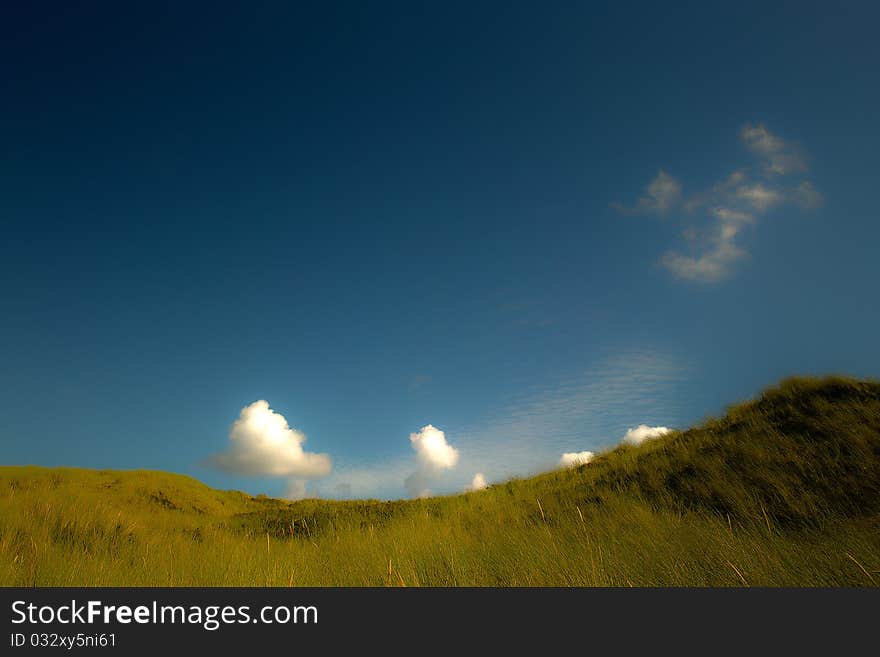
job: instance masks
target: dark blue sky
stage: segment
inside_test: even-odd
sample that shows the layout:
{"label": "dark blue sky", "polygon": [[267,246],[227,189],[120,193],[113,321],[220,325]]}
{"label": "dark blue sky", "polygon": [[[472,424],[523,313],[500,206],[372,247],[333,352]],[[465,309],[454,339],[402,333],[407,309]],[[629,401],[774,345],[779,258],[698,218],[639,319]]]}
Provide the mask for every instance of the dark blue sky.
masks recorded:
{"label": "dark blue sky", "polygon": [[0,462],[171,470],[191,474],[213,485],[282,495],[291,477],[218,470],[206,459],[230,448],[229,430],[242,408],[262,398],[308,438],[304,449],[331,455],[334,470],[325,478],[301,473],[309,491],[325,495],[404,495],[404,478],[420,465],[408,436],[430,423],[443,431],[461,459],[434,478],[434,491],[457,490],[479,470],[491,480],[552,466],[563,452],[609,447],[636,424],[686,426],[788,374],[833,372],[880,376],[879,231],[877,207],[880,90],[877,4],[743,3],[483,4],[345,3],[294,9],[291,4],[154,4],[47,3],[4,8],[0,17],[0,227],[0,400]]}

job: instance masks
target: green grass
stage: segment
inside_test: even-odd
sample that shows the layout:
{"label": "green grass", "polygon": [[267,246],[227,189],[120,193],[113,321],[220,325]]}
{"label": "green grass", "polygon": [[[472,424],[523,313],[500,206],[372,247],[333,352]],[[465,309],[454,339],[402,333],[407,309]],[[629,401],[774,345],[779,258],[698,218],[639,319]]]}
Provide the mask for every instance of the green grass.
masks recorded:
{"label": "green grass", "polygon": [[880,582],[880,383],[839,378],[786,380],[752,401],[729,408],[725,416],[635,447],[617,447],[588,465],[497,485],[476,493],[422,500],[337,502],[317,500],[289,502],[212,489],[188,477],[160,472],[0,467],[0,585],[173,586],[387,586],[689,585],[694,586],[871,586]]}

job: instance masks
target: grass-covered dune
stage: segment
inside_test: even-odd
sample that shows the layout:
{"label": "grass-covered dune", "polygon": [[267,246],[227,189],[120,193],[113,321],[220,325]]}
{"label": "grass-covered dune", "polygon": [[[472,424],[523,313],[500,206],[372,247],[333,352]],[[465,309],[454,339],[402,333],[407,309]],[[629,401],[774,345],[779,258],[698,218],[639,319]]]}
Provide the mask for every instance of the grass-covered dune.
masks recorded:
{"label": "grass-covered dune", "polygon": [[214,490],[188,477],[159,472],[0,467],[0,585],[246,585],[431,585],[739,585],[868,586],[880,583],[880,383],[837,378],[813,379],[795,378],[768,390],[755,400],[729,408],[725,416],[635,447],[621,446],[580,467],[500,484],[480,492],[422,500],[385,502],[284,501]]}

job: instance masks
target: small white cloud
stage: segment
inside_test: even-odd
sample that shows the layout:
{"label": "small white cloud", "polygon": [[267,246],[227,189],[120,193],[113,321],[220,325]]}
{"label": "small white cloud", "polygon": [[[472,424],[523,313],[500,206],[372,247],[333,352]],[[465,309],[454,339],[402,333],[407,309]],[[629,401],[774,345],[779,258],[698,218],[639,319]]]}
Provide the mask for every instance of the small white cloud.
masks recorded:
{"label": "small white cloud", "polygon": [[425,426],[418,432],[410,434],[411,447],[415,450],[419,466],[417,470],[408,477],[405,483],[409,494],[413,497],[424,497],[430,494],[427,485],[444,471],[454,468],[459,458],[458,450],[447,442],[444,432],[429,424]]}
{"label": "small white cloud", "polygon": [[568,453],[563,453],[559,462],[559,466],[569,468],[590,463],[594,457],[594,453],[590,451],[580,451],[582,452]]}
{"label": "small white cloud", "polygon": [[482,490],[487,488],[487,483],[483,473],[478,472],[474,476],[471,482],[465,489],[467,491],[477,491]]}
{"label": "small white cloud", "polygon": [[613,204],[614,208],[625,214],[665,214],[678,204],[681,198],[681,185],[677,180],[661,169],[656,176],[648,185],[643,196],[639,198],[635,205],[629,208],[618,203]]}
{"label": "small white cloud", "polygon": [[234,474],[249,476],[292,477],[306,479],[325,476],[331,471],[332,463],[329,455],[305,452],[302,445],[307,440],[304,434],[290,427],[284,416],[272,410],[266,400],[259,400],[243,408],[229,431],[229,446],[226,452],[212,456],[208,462],[215,467]]}
{"label": "small white cloud", "polygon": [[773,134],[762,124],[744,126],[740,133],[742,139],[750,150],[764,159],[766,171],[771,174],[784,175],[798,171],[806,170],[806,163],[804,159],[796,149],[777,136]]}
{"label": "small white cloud", "polygon": [[735,197],[739,200],[747,204],[756,211],[760,212],[764,212],[783,201],[785,196],[780,192],[772,188],[770,188],[760,183],[756,183],[749,185],[744,185],[738,188],[735,193]]}
{"label": "small white cloud", "polygon": [[667,434],[671,432],[671,429],[663,426],[651,427],[643,424],[634,428],[630,428],[623,437],[621,442],[634,445],[640,444],[646,440],[655,439]]}

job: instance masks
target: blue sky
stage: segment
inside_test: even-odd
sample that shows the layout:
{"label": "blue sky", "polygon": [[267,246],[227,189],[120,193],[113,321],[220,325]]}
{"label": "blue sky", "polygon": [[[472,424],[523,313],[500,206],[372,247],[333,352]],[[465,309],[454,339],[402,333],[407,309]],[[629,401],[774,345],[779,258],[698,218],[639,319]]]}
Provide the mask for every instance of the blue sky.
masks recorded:
{"label": "blue sky", "polygon": [[[685,427],[787,375],[831,372],[880,376],[877,167],[880,46],[874,33],[880,13],[875,3],[698,3],[669,7],[652,3],[470,4],[341,4],[319,10],[276,4],[187,7],[171,4],[6,7],[0,22],[3,89],[0,122],[1,463],[168,470],[190,474],[214,486],[275,494],[405,497],[407,477],[422,472],[434,492],[460,491],[478,471],[490,482],[555,466],[562,453],[610,447],[635,425]],[[276,424],[278,461],[246,452],[273,421],[232,424],[255,401],[265,399],[295,432]],[[429,424],[445,433],[438,453],[420,430]],[[451,446],[456,456],[439,465],[430,458]],[[297,465],[308,454],[325,454],[330,460]]]}

